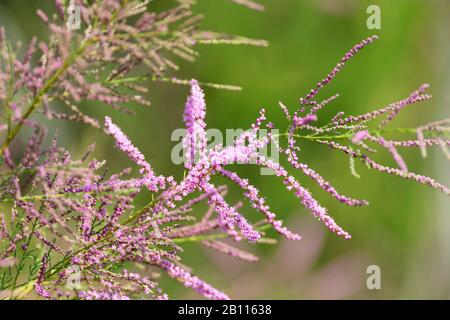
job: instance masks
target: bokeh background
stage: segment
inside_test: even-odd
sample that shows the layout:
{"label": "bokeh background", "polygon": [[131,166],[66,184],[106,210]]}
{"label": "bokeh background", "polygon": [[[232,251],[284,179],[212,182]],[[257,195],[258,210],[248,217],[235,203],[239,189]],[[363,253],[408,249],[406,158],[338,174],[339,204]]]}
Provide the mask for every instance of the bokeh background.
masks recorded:
{"label": "bokeh background", "polygon": [[[339,92],[341,97],[321,113],[323,122],[339,110],[352,114],[366,112],[404,97],[425,81],[431,84],[432,100],[406,110],[392,125],[408,127],[450,116],[450,2],[445,0],[295,0],[259,1],[267,6],[265,12],[255,12],[225,0],[199,0],[195,10],[205,14],[203,28],[269,40],[269,48],[237,46],[198,46],[200,56],[194,64],[181,62],[180,78],[196,78],[202,81],[236,84],[244,88],[240,93],[206,88],[207,120],[209,128],[247,128],[261,107],[265,107],[272,121],[283,125],[282,115],[277,106],[278,100],[293,108],[301,97],[332,68],[345,51],[364,38],[374,33],[381,39],[357,56],[323,93],[323,97]],[[363,298],[375,299],[432,298],[450,298],[450,199],[427,187],[371,171],[358,163],[359,180],[350,175],[347,157],[321,146],[305,145],[302,159],[334,184],[338,190],[351,196],[368,199],[372,205],[364,208],[349,208],[338,203],[304,177],[297,175],[344,228],[354,236],[351,241],[345,241],[328,232],[304,210],[274,177],[260,175],[258,170],[252,167],[238,168],[265,194],[272,207],[287,224],[304,237],[299,243],[280,240],[275,246],[266,244],[245,247],[261,257],[257,263],[240,262],[195,244],[187,246],[184,255],[186,264],[192,267],[195,273],[236,298],[250,299]],[[114,119],[145,154],[157,171],[181,177],[183,170],[171,162],[170,153],[176,142],[169,141],[172,131],[182,126],[182,114],[188,87],[148,82],[152,104],[149,108],[135,107],[135,117],[112,113]],[[37,8],[52,10],[52,1],[0,0],[0,24],[7,27],[10,38],[27,42],[34,34],[44,39],[47,31],[35,13]],[[113,141],[94,129],[78,124],[50,122],[51,130],[60,129],[62,142],[75,154],[81,154],[93,140],[97,145],[96,155],[107,159],[111,168],[117,169],[132,165],[128,159],[113,147]],[[437,178],[450,186],[449,163],[439,149],[430,149],[429,157],[424,161],[417,150],[404,153],[411,170]],[[367,6],[374,3],[381,7],[382,30],[367,30]],[[382,290],[368,290],[366,286],[368,265],[377,265],[381,268]],[[164,279],[172,298],[199,298],[195,294],[174,282]],[[98,117],[111,113],[107,107],[83,105],[85,111]],[[171,0],[154,0],[150,5],[157,9],[170,4]],[[244,207],[241,211],[249,217],[256,217],[250,208]],[[231,188],[230,199],[239,200],[239,193]],[[387,155],[384,162],[391,164]]]}

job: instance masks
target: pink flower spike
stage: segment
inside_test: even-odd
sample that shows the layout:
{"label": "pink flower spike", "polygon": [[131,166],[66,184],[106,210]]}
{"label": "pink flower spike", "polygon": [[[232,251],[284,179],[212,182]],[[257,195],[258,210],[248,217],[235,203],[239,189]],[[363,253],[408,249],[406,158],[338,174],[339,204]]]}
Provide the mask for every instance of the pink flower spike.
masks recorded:
{"label": "pink flower spike", "polygon": [[122,131],[118,126],[113,123],[110,117],[105,117],[105,124],[106,130],[109,134],[113,136],[116,142],[116,146],[122,151],[128,155],[128,157],[141,167],[141,172],[144,176],[145,182],[144,184],[148,187],[148,189],[155,192],[164,187],[165,182],[162,176],[156,177],[150,165],[145,159],[144,155],[134,146],[126,135]]}
{"label": "pink flower spike", "polygon": [[188,272],[182,268],[167,260],[164,260],[160,262],[161,267],[167,272],[169,276],[176,279],[182,283],[187,287],[189,287],[196,291],[200,294],[208,299],[215,300],[228,300],[230,299],[227,295],[201,280],[197,277],[192,275]]}
{"label": "pink flower spike", "polygon": [[385,148],[390,152],[394,160],[398,165],[401,170],[408,173],[408,169],[406,164],[404,160],[395,147],[394,144],[389,141],[387,141],[383,138],[381,137],[378,139],[378,143]]}

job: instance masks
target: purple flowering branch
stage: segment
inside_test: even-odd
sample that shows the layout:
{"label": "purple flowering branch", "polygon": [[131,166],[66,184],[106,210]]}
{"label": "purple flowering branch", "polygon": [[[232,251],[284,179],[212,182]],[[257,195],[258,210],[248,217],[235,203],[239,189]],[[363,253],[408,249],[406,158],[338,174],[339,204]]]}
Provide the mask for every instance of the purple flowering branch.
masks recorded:
{"label": "purple flowering branch", "polygon": [[[51,19],[43,11],[37,13],[49,28],[57,44],[32,41],[23,58],[19,60],[7,42],[4,29],[0,29],[0,58],[7,63],[0,66],[0,99],[5,107],[6,122],[0,128],[7,135],[1,148],[6,173],[0,173],[0,202],[9,206],[10,212],[0,212],[0,290],[2,298],[11,299],[26,297],[35,294],[46,299],[168,299],[169,295],[159,287],[160,276],[171,277],[208,299],[229,299],[227,295],[194,275],[182,262],[181,253],[185,242],[194,242],[227,255],[250,262],[256,261],[258,257],[239,248],[241,240],[254,244],[274,242],[266,234],[272,229],[289,240],[300,240],[301,236],[289,230],[250,180],[229,168],[236,163],[254,165],[272,170],[286,190],[298,199],[299,204],[333,233],[345,239],[352,238],[316,199],[297,175],[305,176],[338,201],[349,206],[368,206],[368,201],[343,195],[320,174],[302,161],[303,141],[318,142],[360,161],[372,169],[421,183],[450,195],[450,189],[433,178],[410,172],[401,154],[401,148],[418,148],[425,157],[427,147],[438,146],[448,155],[450,123],[449,119],[425,124],[417,128],[387,128],[405,108],[432,98],[426,92],[428,85],[423,85],[402,100],[361,115],[348,115],[339,111],[323,126],[320,111],[334,102],[338,95],[319,100],[321,89],[332,82],[347,63],[378,37],[372,36],[351,48],[329,74],[304,96],[293,110],[280,102],[280,107],[289,124],[282,134],[257,135],[261,129],[276,129],[275,125],[267,120],[265,110],[261,110],[253,123],[230,146],[218,145],[211,149],[207,148],[206,100],[201,86],[208,85],[218,88],[237,89],[233,87],[176,78],[167,75],[167,70],[179,68],[164,54],[168,52],[190,61],[196,56],[193,44],[237,44],[266,45],[263,41],[195,30],[197,18],[190,10],[190,2],[179,0],[180,5],[160,14],[145,12],[146,8],[127,1],[108,0],[89,5],[77,0],[85,28],[80,35],[63,27],[66,9],[60,0],[55,2],[58,15]],[[145,93],[146,89],[137,83],[147,79],[189,85],[191,90],[186,102],[183,118],[187,133],[183,140],[185,159],[185,175],[181,178],[159,175],[140,151],[110,117],[105,117],[104,125],[84,114],[78,104],[82,101],[99,101],[124,112],[123,103],[132,102],[148,105],[148,99],[134,93]],[[106,162],[92,159],[93,146],[78,160],[72,159],[69,151],[59,146],[55,136],[49,148],[43,148],[47,129],[29,117],[38,109],[51,118],[80,121],[103,129],[139,169],[136,175],[130,168],[111,174],[106,169]],[[12,154],[10,146],[24,126],[33,130],[22,155]],[[228,185],[215,185],[215,177],[223,177],[240,188],[244,202],[230,203]],[[272,143],[289,164],[284,166],[260,152]],[[399,168],[394,168],[374,161],[369,155],[378,151],[387,152]],[[247,203],[261,215],[255,223],[243,215],[241,209]],[[136,198],[143,190],[150,193],[150,201],[141,208],[135,208]],[[56,113],[50,107],[57,100],[70,108],[71,114]],[[38,47],[42,54],[40,65],[33,66],[31,61]],[[252,1],[233,1],[259,11],[262,7]],[[149,71],[139,76],[130,75],[141,64]],[[415,137],[402,140],[388,138],[393,134],[407,134]],[[206,212],[199,212],[197,204],[207,204]],[[138,21],[132,23],[130,17],[136,17]],[[70,50],[75,43],[78,49]]]}

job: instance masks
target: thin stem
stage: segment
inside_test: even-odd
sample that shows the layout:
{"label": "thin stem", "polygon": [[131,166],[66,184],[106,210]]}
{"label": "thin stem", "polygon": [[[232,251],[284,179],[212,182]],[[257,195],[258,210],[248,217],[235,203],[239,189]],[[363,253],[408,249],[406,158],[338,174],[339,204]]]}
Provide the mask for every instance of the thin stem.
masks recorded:
{"label": "thin stem", "polygon": [[[330,135],[305,135],[295,134],[291,136],[301,139],[310,140],[337,140],[348,139],[352,137],[355,133],[354,131],[350,131],[344,134]],[[395,129],[372,130],[369,130],[370,135],[375,135],[373,136],[379,135],[383,133],[401,133],[416,134],[416,128],[397,128]],[[289,133],[282,133],[277,135],[273,135],[280,137],[289,135]]]}
{"label": "thin stem", "polygon": [[[198,242],[206,240],[215,240],[224,238],[228,238],[228,234],[224,233],[215,233],[217,234],[212,234],[201,236],[193,236],[181,238],[175,238],[171,240],[175,243],[195,242]],[[271,224],[266,224],[256,228],[254,228],[258,231],[263,231],[269,229],[271,226]]]}
{"label": "thin stem", "polygon": [[136,188],[130,188],[117,191],[107,190],[109,191],[91,191],[75,193],[61,193],[42,195],[23,196],[18,198],[10,198],[0,199],[0,203],[13,203],[16,201],[39,201],[48,199],[65,198],[71,198],[71,196],[75,196],[75,197],[87,194],[107,194],[113,192],[116,194],[127,194],[138,191]]}
{"label": "thin stem", "polygon": [[32,238],[38,222],[38,221],[37,217],[33,222],[31,231],[29,236],[27,240],[25,249],[16,268],[16,273],[14,278],[13,281],[10,298],[13,299],[14,295],[14,292],[17,286],[17,281],[23,267],[24,261],[27,255],[31,242]]}

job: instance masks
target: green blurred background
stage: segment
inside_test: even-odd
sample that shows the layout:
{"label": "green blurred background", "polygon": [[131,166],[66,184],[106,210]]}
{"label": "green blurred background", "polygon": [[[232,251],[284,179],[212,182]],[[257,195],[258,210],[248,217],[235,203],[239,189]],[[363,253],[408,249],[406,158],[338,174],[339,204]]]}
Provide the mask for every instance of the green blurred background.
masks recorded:
{"label": "green blurred background", "polygon": [[[352,114],[366,112],[404,97],[425,81],[431,84],[432,101],[409,108],[393,125],[409,127],[450,116],[450,2],[445,0],[397,0],[375,1],[347,0],[295,0],[259,1],[267,6],[265,12],[255,12],[225,0],[199,0],[195,10],[205,14],[202,28],[269,40],[269,48],[237,46],[201,46],[199,59],[194,64],[181,62],[180,78],[196,78],[202,81],[237,84],[243,87],[242,92],[229,92],[206,88],[208,127],[222,129],[248,127],[261,107],[265,107],[271,120],[282,127],[285,123],[277,105],[280,100],[290,107],[332,68],[345,51],[364,38],[374,33],[381,39],[353,59],[332,85],[325,89],[321,98],[339,92],[341,97],[321,113],[323,123],[339,110]],[[285,191],[280,181],[270,176],[261,176],[256,168],[239,168],[267,197],[269,203],[289,227],[301,233],[303,240],[292,243],[280,239],[277,245],[246,246],[261,257],[259,262],[247,264],[196,245],[186,247],[184,262],[198,275],[236,298],[291,299],[318,298],[450,298],[450,199],[424,186],[368,170],[358,163],[359,180],[350,175],[347,157],[323,147],[307,144],[301,159],[319,172],[341,192],[355,197],[369,199],[371,206],[363,208],[349,208],[338,203],[301,175],[296,174],[344,228],[354,236],[351,241],[345,241],[328,232],[303,209],[292,195]],[[146,155],[158,172],[181,177],[183,169],[170,161],[171,148],[177,143],[170,141],[172,130],[182,127],[182,114],[188,87],[149,83],[152,106],[148,108],[136,107],[134,118],[113,113],[114,119]],[[7,26],[9,38],[26,41],[35,35],[45,39],[46,29],[35,14],[37,8],[52,10],[52,1],[1,0],[0,5],[0,24]],[[109,166],[116,169],[132,165],[128,159],[114,148],[112,140],[87,126],[53,121],[49,126],[62,130],[62,142],[75,154],[80,153],[94,140],[97,144],[96,156],[108,159]],[[449,163],[436,147],[424,161],[417,150],[404,153],[411,170],[438,178],[443,183],[450,184]],[[381,7],[382,30],[367,30],[367,6],[374,3]],[[383,281],[381,290],[368,290],[366,286],[368,265],[379,265]],[[168,280],[166,291],[174,298],[198,298],[194,293]],[[99,117],[112,113],[107,107],[85,105],[84,110]],[[168,0],[154,0],[149,6],[167,6]],[[241,212],[256,219],[250,208],[244,207]],[[239,193],[231,189],[230,199],[239,200]],[[384,163],[393,164],[387,156]]]}

